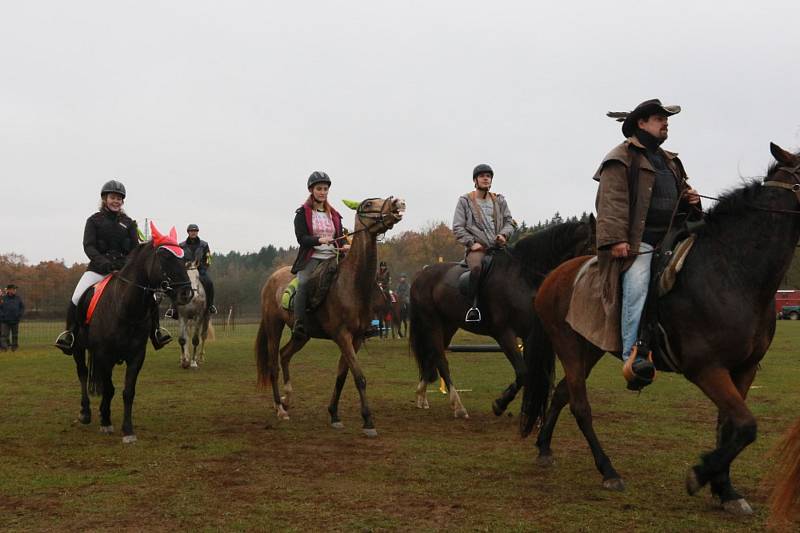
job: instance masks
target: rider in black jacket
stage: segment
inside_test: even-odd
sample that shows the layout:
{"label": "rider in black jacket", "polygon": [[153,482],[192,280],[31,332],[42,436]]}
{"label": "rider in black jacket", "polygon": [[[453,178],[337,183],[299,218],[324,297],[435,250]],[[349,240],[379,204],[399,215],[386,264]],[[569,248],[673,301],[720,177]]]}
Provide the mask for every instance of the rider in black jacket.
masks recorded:
{"label": "rider in black jacket", "polygon": [[[101,202],[100,209],[88,218],[85,225],[83,243],[84,250],[90,261],[87,270],[80,279],[73,294],[68,310],[66,323],[67,329],[58,336],[54,345],[68,355],[72,355],[72,348],[78,324],[76,315],[77,307],[81,297],[86,290],[112,272],[119,270],[124,266],[127,256],[139,242],[137,225],[122,209],[126,193],[124,185],[116,180],[110,180],[104,184],[101,190]],[[152,313],[155,317],[151,338],[154,348],[159,349],[171,341],[171,335],[158,324],[158,313]]]}
{"label": "rider in black jacket", "polygon": [[[214,286],[213,281],[208,274],[208,270],[211,260],[211,254],[209,244],[205,241],[199,238],[199,226],[193,223],[188,225],[187,230],[188,238],[179,244],[184,252],[184,262],[188,264],[196,262],[199,278],[205,292],[207,308],[210,314],[216,314],[218,311],[214,304]],[[164,317],[178,319],[177,309],[170,307]]]}

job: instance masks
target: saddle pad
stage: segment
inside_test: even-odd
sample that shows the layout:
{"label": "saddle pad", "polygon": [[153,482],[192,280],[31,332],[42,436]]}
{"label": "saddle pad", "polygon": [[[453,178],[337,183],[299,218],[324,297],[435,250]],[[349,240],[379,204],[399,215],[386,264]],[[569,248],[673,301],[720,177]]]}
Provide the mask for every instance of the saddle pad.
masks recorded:
{"label": "saddle pad", "polygon": [[696,239],[696,235],[692,234],[687,238],[679,242],[672,251],[672,255],[667,266],[658,279],[658,296],[661,297],[668,293],[674,286],[678,272],[680,272],[684,264],[686,258],[691,250]]}
{"label": "saddle pad", "polygon": [[296,276],[287,286],[282,295],[281,300],[281,305],[284,310],[291,311],[293,310],[294,302],[294,298],[297,288],[299,280]]}
{"label": "saddle pad", "polygon": [[86,315],[85,324],[89,325],[94,313],[96,307],[108,283],[113,275],[109,274],[93,286],[94,292],[89,304]]}

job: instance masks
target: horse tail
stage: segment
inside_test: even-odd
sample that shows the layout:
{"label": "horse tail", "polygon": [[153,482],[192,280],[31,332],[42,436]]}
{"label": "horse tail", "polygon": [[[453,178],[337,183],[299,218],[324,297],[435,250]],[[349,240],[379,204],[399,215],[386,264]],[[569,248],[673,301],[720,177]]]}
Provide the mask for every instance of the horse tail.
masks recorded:
{"label": "horse tail", "polygon": [[439,376],[437,367],[440,359],[440,354],[433,342],[435,333],[430,325],[435,322],[425,315],[424,306],[419,302],[414,302],[414,291],[412,286],[412,303],[409,307],[409,323],[408,327],[409,345],[418,367],[421,379],[429,383],[436,381]]}
{"label": "horse tail", "polygon": [[533,321],[533,326],[524,344],[524,359],[527,369],[525,380],[519,427],[520,434],[524,438],[530,434],[538,422],[546,413],[551,392],[553,387],[555,364],[555,354],[550,340],[539,317],[534,314]]}
{"label": "horse tail", "polygon": [[776,471],[778,478],[770,500],[771,506],[770,523],[776,526],[782,526],[788,521],[800,518],[800,418],[787,433],[776,449],[776,456],[780,458]]}
{"label": "horse tail", "polygon": [[277,372],[276,366],[269,353],[269,341],[268,330],[263,317],[259,324],[255,345],[258,378],[259,386],[265,387],[270,385],[272,376]]}

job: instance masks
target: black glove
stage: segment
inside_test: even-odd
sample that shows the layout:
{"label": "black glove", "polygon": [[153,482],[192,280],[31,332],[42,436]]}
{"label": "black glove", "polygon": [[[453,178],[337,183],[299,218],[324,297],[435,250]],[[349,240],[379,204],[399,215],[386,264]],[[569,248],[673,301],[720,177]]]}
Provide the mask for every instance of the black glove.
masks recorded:
{"label": "black glove", "polygon": [[104,274],[109,274],[112,270],[112,265],[111,261],[106,260],[106,261],[100,263],[98,266],[99,273]]}
{"label": "black glove", "polygon": [[124,257],[116,257],[112,260],[111,265],[111,269],[115,271],[120,270],[125,266],[126,262],[126,258]]}

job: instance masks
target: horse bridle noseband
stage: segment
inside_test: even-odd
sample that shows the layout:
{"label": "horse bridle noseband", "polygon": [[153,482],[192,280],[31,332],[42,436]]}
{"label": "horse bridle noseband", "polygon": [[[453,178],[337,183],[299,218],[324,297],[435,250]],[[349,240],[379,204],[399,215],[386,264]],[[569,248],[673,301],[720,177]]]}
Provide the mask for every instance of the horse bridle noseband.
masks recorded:
{"label": "horse bridle noseband", "polygon": [[[191,281],[172,283],[170,278],[164,274],[163,270],[161,268],[162,280],[157,287],[152,287],[139,284],[122,276],[121,272],[116,275],[120,280],[129,284],[142,290],[147,294],[148,292],[152,293],[154,301],[155,300],[160,302],[164,295],[175,291],[175,289],[186,285],[191,285]],[[152,263],[158,258],[157,249],[151,260],[150,270],[152,270]],[[159,267],[161,266],[159,260]]]}
{"label": "horse bridle noseband", "polygon": [[[763,186],[768,187],[775,187],[793,191],[800,205],[800,163],[799,163],[793,167],[780,166],[777,170],[781,170],[789,174],[793,179],[795,183],[793,184],[785,182],[773,180],[764,180]],[[793,214],[800,214],[800,211],[794,210],[784,210],[764,209],[771,212]]]}

